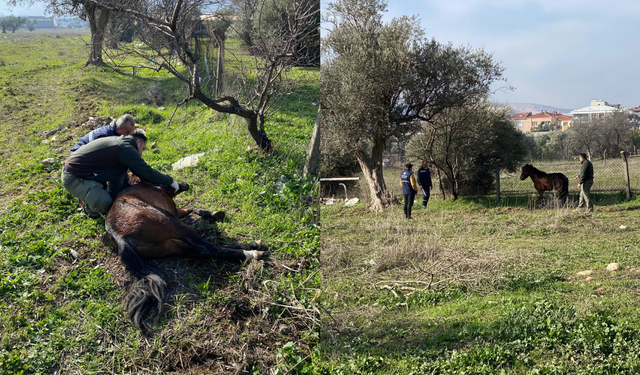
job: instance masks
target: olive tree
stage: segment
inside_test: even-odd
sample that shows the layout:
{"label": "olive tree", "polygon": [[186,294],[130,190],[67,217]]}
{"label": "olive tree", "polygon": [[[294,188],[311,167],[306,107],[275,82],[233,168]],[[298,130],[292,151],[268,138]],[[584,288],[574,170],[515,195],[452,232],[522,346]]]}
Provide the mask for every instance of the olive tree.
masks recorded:
{"label": "olive tree", "polygon": [[466,106],[447,108],[427,122],[423,122],[420,133],[412,137],[407,146],[407,154],[412,159],[428,161],[435,169],[444,198],[448,194],[456,200],[459,196],[485,194],[490,192],[494,184],[496,171],[503,169],[515,172],[527,155],[526,136],[512,125],[508,108],[496,108],[491,106],[489,102],[484,101]]}
{"label": "olive tree", "polygon": [[111,9],[102,5],[105,4],[111,6],[129,7],[137,3],[139,0],[105,0],[101,2],[97,2],[89,0],[8,0],[8,5],[13,6],[19,4],[30,4],[39,2],[45,4],[48,13],[58,16],[73,15],[89,22],[91,37],[89,56],[84,66],[94,65],[99,66],[104,65],[103,57],[103,45],[107,31],[107,28],[114,15]]}
{"label": "olive tree", "polygon": [[0,17],[0,28],[2,28],[2,33],[6,33],[7,28],[13,33],[23,25],[27,24],[27,19],[25,18],[12,16]]}
{"label": "olive tree", "polygon": [[323,61],[321,66],[322,86],[322,135],[331,140],[332,147],[337,147],[357,160],[369,186],[371,200],[368,206],[374,210],[380,210],[388,206],[393,199],[387,190],[382,171],[383,151],[388,140],[417,130],[421,121],[428,121],[443,110],[476,101],[488,92],[491,84],[500,79],[503,70],[483,49],[475,50],[465,47],[456,48],[449,44],[443,44],[425,38],[415,17],[399,17],[386,23],[382,21],[382,14],[386,9],[386,2],[379,0],[338,0],[329,4],[324,18],[332,27],[322,44]]}
{"label": "olive tree", "polygon": [[[215,111],[237,115],[246,121],[248,132],[259,147],[266,152],[272,148],[265,129],[265,119],[279,110],[284,94],[289,93],[293,83],[284,76],[304,58],[301,46],[316,44],[314,26],[319,27],[319,11],[320,5],[318,0],[297,0],[257,1],[252,20],[252,27],[248,34],[251,39],[250,59],[236,57],[237,77],[233,84],[225,82],[222,86],[215,80],[207,80],[210,73],[203,55],[200,51],[200,41],[195,37],[198,30],[206,19],[217,20],[216,27],[226,19],[231,28],[233,15],[222,12],[203,15],[204,10],[224,9],[224,4],[216,0],[178,0],[171,2],[160,0],[147,0],[142,7],[125,7],[111,6],[104,0],[88,0],[108,10],[122,12],[135,16],[140,22],[139,36],[145,45],[139,47],[133,46],[129,51],[144,59],[147,63],[138,65],[137,68],[158,70],[165,69],[185,83],[188,92],[183,102],[197,100]],[[217,43],[221,43],[221,38],[213,36]]]}

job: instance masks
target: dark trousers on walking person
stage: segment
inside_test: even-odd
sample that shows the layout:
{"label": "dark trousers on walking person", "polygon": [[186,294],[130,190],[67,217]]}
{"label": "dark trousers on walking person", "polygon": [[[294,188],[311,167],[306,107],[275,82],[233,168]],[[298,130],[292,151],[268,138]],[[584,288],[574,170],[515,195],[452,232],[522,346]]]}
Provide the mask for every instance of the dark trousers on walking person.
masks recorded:
{"label": "dark trousers on walking person", "polygon": [[415,194],[404,194],[404,210],[405,218],[410,219],[411,217],[411,211],[415,198]]}
{"label": "dark trousers on walking person", "polygon": [[427,205],[430,197],[430,189],[422,189],[423,197],[422,202],[422,206],[427,209]]}

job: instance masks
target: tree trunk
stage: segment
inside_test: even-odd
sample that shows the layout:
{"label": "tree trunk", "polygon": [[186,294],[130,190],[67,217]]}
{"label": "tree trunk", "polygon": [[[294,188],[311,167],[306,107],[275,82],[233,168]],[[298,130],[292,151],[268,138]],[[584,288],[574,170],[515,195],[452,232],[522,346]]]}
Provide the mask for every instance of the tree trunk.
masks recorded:
{"label": "tree trunk", "polygon": [[105,9],[98,8],[95,4],[89,3],[85,3],[85,9],[89,23],[91,32],[91,44],[89,57],[85,65],[86,66],[92,65],[99,66],[104,65],[102,57],[102,49],[106,26],[110,15],[110,11]]}
{"label": "tree trunk", "polygon": [[446,195],[443,184],[441,174],[440,168],[436,167],[437,176],[439,184],[439,188],[442,195],[442,199],[443,201],[446,200]]}
{"label": "tree trunk", "polygon": [[111,49],[117,49],[118,45],[119,40],[120,42],[120,37],[122,33],[118,31],[116,23],[112,23],[110,27],[109,34],[105,42],[104,43],[106,44],[106,48]]}
{"label": "tree trunk", "polygon": [[224,65],[225,47],[225,40],[218,37],[218,57],[217,61],[216,84],[216,96],[221,95],[223,88]]}
{"label": "tree trunk", "polygon": [[382,162],[384,147],[384,141],[378,139],[374,137],[371,150],[371,157],[366,156],[363,152],[355,154],[370,190],[370,198],[369,209],[376,211],[381,211],[391,205],[395,200],[393,196],[387,190],[383,175],[383,167]]}
{"label": "tree trunk", "polygon": [[247,124],[247,128],[251,136],[262,151],[269,152],[271,149],[271,142],[268,138],[264,129],[264,117],[260,115],[256,114],[252,116],[245,118]]}
{"label": "tree trunk", "polygon": [[313,176],[317,176],[318,171],[319,167],[320,157],[320,118],[321,114],[319,109],[318,114],[316,121],[307,157],[305,164],[303,174],[305,178],[309,174]]}

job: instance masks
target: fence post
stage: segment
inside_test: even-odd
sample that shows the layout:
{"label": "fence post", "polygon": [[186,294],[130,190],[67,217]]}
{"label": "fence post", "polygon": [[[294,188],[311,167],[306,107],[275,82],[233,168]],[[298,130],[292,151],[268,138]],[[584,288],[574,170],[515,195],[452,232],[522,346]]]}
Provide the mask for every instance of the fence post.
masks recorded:
{"label": "fence post", "polygon": [[500,201],[500,167],[496,168],[496,201]]}
{"label": "fence post", "polygon": [[625,151],[621,151],[620,154],[625,166],[625,172],[626,190],[626,194],[627,200],[631,200],[630,182],[629,171],[628,162]]}

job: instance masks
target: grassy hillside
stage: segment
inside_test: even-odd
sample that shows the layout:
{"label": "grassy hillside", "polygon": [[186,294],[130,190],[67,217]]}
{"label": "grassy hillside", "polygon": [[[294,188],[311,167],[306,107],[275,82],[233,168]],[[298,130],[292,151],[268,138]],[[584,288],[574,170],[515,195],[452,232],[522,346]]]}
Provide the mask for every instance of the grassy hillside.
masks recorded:
{"label": "grassy hillside", "polygon": [[[302,197],[313,193],[313,182],[300,177],[319,101],[319,69],[295,69],[291,74],[297,85],[278,114],[267,120],[267,131],[274,144],[274,151],[266,155],[256,151],[242,121],[193,103],[178,110],[170,127],[167,121],[186,89],[167,73],[132,72],[109,67],[81,68],[89,51],[80,37],[21,32],[0,40],[0,328],[0,373],[225,373],[303,372],[308,368],[316,339],[314,303],[319,284],[319,232],[313,208]],[[215,243],[246,242],[262,239],[272,252],[270,259],[245,265],[214,260],[168,259],[155,262],[168,275],[170,295],[153,337],[144,337],[128,323],[123,310],[123,300],[132,281],[105,236],[103,219],[92,220],[80,212],[76,200],[61,187],[60,170],[73,144],[96,124],[90,118],[116,117],[130,112],[157,147],[148,147],[143,157],[157,169],[191,185],[191,190],[177,197],[177,205],[227,211],[227,220],[216,225],[192,217],[185,220],[204,237]],[[182,157],[205,151],[197,167],[172,172],[170,165]],[[281,190],[276,187],[281,175],[288,181]],[[229,47],[240,55],[239,44],[231,42]],[[54,163],[41,162],[53,157]]]}
{"label": "grassy hillside", "polygon": [[[367,211],[362,203],[352,207],[322,206],[322,289],[323,323],[320,371],[333,374],[627,374],[640,372],[640,298],[640,228],[637,221],[640,199],[625,203],[616,196],[601,196],[594,215],[588,215],[568,209],[535,210],[527,208],[527,201],[495,204],[493,199],[461,199],[457,201],[434,201],[426,211],[416,202],[412,221],[403,220],[402,205],[378,214]],[[623,267],[617,271],[607,271],[607,265],[616,262]]]}

